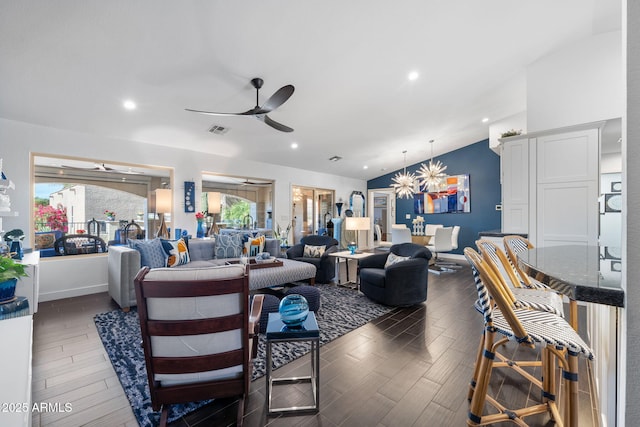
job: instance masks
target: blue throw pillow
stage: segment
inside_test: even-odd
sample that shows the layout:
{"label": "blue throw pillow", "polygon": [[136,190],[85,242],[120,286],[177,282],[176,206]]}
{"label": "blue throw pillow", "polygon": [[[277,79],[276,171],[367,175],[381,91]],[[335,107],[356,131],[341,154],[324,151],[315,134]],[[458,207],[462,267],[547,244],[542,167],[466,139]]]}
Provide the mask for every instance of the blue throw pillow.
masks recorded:
{"label": "blue throw pillow", "polygon": [[129,240],[129,245],[130,247],[139,251],[141,256],[141,266],[147,266],[151,268],[160,268],[166,266],[166,255],[160,239],[157,238],[152,240]]}
{"label": "blue throw pillow", "polygon": [[233,234],[220,234],[215,236],[215,255],[216,259],[231,258],[237,258],[241,256],[243,250],[242,235],[238,232]]}

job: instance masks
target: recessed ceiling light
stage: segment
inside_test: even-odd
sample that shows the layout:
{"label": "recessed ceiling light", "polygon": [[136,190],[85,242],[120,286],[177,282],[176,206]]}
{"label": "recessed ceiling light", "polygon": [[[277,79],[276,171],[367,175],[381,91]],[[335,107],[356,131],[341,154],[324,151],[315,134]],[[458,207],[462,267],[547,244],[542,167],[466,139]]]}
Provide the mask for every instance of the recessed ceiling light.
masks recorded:
{"label": "recessed ceiling light", "polygon": [[486,118],[486,117],[482,119],[482,123],[487,123],[489,120],[489,118]]}
{"label": "recessed ceiling light", "polygon": [[123,103],[123,107],[127,110],[133,110],[137,107],[135,102],[131,100],[125,100]]}
{"label": "recessed ceiling light", "polygon": [[420,74],[416,71],[413,71],[408,74],[408,78],[410,81],[414,81],[418,79],[419,75]]}
{"label": "recessed ceiling light", "polygon": [[365,165],[364,164],[363,169],[368,169],[368,167],[369,166]]}
{"label": "recessed ceiling light", "polygon": [[291,144],[291,148],[294,149],[298,148],[298,144],[294,142],[294,143]]}

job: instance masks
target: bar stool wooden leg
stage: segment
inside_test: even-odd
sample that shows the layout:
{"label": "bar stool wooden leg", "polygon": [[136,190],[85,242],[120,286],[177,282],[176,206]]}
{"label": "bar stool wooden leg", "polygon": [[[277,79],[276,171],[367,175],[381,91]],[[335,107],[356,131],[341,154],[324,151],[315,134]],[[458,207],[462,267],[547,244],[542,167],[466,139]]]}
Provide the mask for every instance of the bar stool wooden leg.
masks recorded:
{"label": "bar stool wooden leg", "polygon": [[570,298],[569,303],[569,323],[573,328],[576,331],[578,331],[578,305],[576,300]]}
{"label": "bar stool wooden leg", "polygon": [[494,358],[494,354],[492,350],[495,337],[495,332],[485,330],[484,337],[484,345],[482,351],[482,356],[475,389],[471,402],[467,422],[468,426],[476,426],[481,422],[484,405],[488,389]]}
{"label": "bar stool wooden leg", "polygon": [[467,399],[471,401],[476,386],[484,349],[484,342],[486,331],[483,331],[483,334],[481,335],[476,357],[474,368],[473,376],[469,386],[469,389]]}

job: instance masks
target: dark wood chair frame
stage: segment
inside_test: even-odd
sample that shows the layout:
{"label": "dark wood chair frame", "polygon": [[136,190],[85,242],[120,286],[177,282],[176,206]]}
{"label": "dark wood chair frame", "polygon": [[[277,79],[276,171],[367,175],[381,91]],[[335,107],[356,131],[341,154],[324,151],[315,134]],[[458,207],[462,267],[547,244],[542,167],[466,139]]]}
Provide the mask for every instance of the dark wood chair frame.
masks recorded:
{"label": "dark wood chair frame", "polygon": [[[169,404],[190,402],[216,398],[239,396],[237,425],[241,426],[244,413],[245,397],[248,393],[251,376],[250,347],[257,352],[257,332],[260,326],[254,321],[256,313],[252,310],[251,316],[252,320],[250,329],[248,271],[241,277],[229,279],[181,281],[144,281],[150,268],[144,267],[135,277],[135,288],[149,385],[151,396],[152,406],[155,411],[162,409],[160,426],[166,426]],[[230,294],[242,293],[246,302],[241,313],[222,317],[191,320],[153,320],[148,318],[147,298],[166,298],[199,297]],[[243,346],[239,349],[216,354],[188,357],[153,357],[150,336],[173,336],[207,334],[226,331],[241,329]],[[210,380],[196,383],[162,386],[155,378],[155,374],[182,374],[215,370],[243,364],[243,376],[234,379]],[[254,339],[251,347],[249,339]],[[257,303],[254,298],[254,310]],[[257,312],[257,320],[261,316]]]}

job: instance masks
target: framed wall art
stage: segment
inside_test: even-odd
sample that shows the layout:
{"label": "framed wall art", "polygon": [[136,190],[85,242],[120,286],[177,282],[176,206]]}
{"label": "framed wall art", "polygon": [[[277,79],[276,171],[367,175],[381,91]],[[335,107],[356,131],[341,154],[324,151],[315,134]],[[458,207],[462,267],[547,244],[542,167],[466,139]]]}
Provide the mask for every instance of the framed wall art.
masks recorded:
{"label": "framed wall art", "polygon": [[184,213],[195,213],[195,182],[191,181],[184,181]]}
{"label": "framed wall art", "polygon": [[419,214],[448,213],[470,213],[470,195],[469,174],[461,174],[463,175],[446,176],[444,182],[439,190],[415,194],[414,199],[414,213]]}

